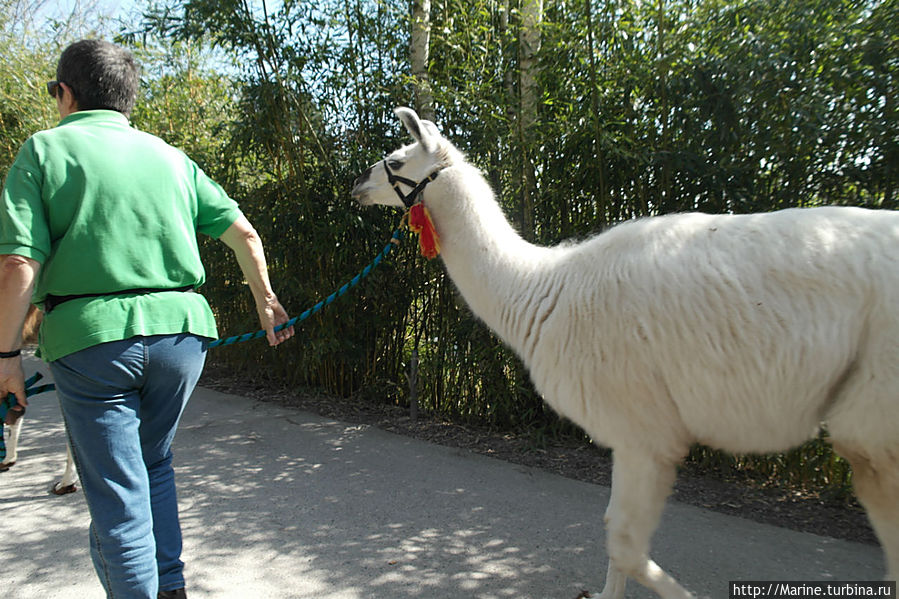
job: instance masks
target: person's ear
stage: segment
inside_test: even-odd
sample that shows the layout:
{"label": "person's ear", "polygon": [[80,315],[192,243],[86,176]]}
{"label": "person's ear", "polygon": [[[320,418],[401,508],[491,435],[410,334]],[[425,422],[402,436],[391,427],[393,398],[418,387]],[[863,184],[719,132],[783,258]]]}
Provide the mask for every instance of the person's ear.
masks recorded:
{"label": "person's ear", "polygon": [[65,112],[66,115],[78,110],[77,102],[70,86],[63,82],[59,82],[58,93],[57,99],[60,107],[60,113]]}

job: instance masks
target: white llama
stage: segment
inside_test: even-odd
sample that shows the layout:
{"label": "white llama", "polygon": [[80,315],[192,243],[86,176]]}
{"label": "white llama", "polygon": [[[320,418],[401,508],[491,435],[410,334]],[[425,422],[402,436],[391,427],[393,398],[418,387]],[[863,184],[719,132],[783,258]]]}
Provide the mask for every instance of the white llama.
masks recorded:
{"label": "white llama", "polygon": [[352,195],[362,204],[401,205],[424,201],[434,221],[446,269],[475,314],[522,357],[539,392],[554,409],[582,427],[594,440],[613,449],[614,468],[611,498],[606,514],[609,566],[602,599],[621,599],[629,576],[667,599],[694,597],[649,558],[649,544],[676,476],[676,466],[694,442],[738,453],[784,451],[814,436],[824,422],[836,449],[851,462],[856,490],[885,550],[889,581],[899,573],[899,213],[851,208],[795,209],[756,215],[679,214],[627,222],[582,243],[546,248],[526,243],[507,222],[483,176],[428,121],[421,121],[411,109],[395,111],[415,141],[368,169],[357,181]]}

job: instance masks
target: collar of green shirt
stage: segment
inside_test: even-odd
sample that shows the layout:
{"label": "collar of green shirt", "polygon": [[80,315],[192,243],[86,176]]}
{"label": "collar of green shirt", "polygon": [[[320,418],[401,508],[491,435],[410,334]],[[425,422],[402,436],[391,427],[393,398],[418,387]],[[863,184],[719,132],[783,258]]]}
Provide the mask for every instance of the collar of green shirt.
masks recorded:
{"label": "collar of green shirt", "polygon": [[113,110],[97,109],[99,110],[90,110],[78,111],[69,115],[60,121],[57,126],[61,126],[89,120],[92,123],[104,122],[131,126],[128,118],[123,114]]}

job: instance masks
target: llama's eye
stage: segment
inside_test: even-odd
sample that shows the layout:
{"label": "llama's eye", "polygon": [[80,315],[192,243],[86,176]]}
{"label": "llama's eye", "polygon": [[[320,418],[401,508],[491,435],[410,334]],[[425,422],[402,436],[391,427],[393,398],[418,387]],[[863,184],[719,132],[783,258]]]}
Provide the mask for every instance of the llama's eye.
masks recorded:
{"label": "llama's eye", "polygon": [[388,165],[391,169],[396,170],[401,169],[404,163],[402,161],[398,160],[388,160]]}

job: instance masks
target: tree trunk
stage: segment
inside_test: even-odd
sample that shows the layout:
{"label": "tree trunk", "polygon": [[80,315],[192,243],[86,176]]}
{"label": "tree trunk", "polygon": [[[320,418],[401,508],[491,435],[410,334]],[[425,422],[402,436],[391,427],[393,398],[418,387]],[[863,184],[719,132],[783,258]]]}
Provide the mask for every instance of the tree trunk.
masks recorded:
{"label": "tree trunk", "polygon": [[431,5],[430,0],[412,0],[412,26],[410,55],[411,73],[414,78],[417,98],[416,107],[417,111],[422,118],[434,121],[434,103],[431,90],[428,70],[430,34],[430,17]]}
{"label": "tree trunk", "polygon": [[519,43],[520,83],[520,101],[519,130],[522,152],[522,235],[529,240],[533,240],[535,232],[535,206],[536,186],[535,167],[532,158],[536,151],[534,147],[536,137],[534,129],[537,119],[540,100],[540,91],[537,79],[539,72],[537,57],[541,44],[541,33],[540,29],[543,18],[543,0],[522,0],[520,7],[521,21]]}
{"label": "tree trunk", "polygon": [[675,210],[674,195],[671,183],[670,168],[671,161],[669,137],[670,106],[667,92],[669,63],[665,41],[666,30],[665,7],[665,0],[657,0],[657,59],[659,99],[659,118],[661,122],[661,136],[656,153],[660,158],[661,170],[659,179],[660,195],[660,213],[667,213]]}
{"label": "tree trunk", "polygon": [[594,163],[598,173],[599,190],[594,194],[599,228],[603,229],[607,226],[608,200],[608,187],[605,169],[605,158],[602,143],[602,118],[600,114],[599,99],[599,87],[597,73],[594,27],[592,8],[592,0],[586,0],[586,8],[588,39],[589,68],[592,116],[594,127],[594,148],[595,158]]}

